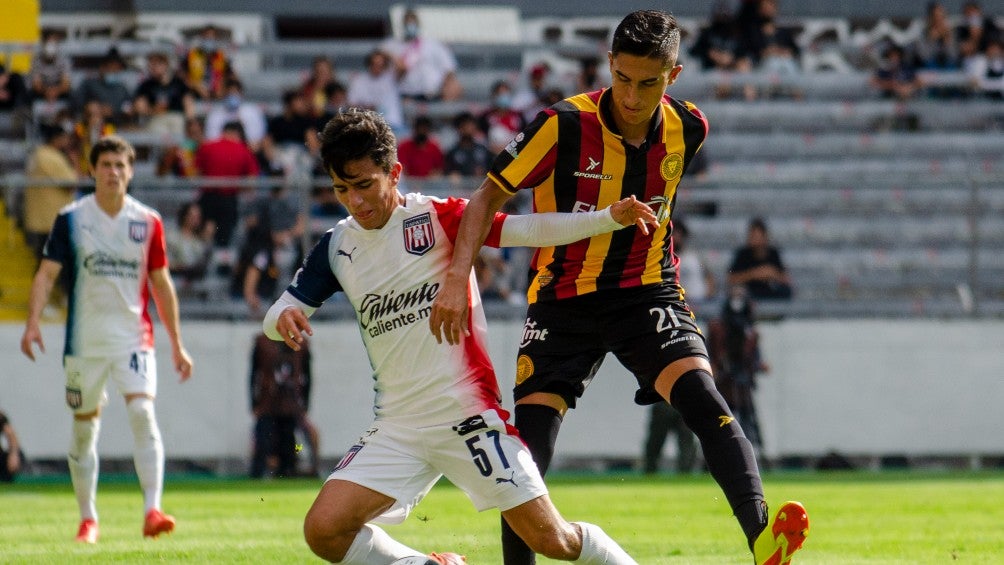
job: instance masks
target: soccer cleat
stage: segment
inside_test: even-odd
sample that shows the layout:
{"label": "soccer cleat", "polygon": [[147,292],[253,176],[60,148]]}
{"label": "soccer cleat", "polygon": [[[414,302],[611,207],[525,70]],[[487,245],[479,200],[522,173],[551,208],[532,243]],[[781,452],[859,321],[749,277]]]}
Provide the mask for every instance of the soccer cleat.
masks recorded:
{"label": "soccer cleat", "polygon": [[455,553],[436,553],[434,552],[429,554],[430,562],[435,564],[444,565],[465,565],[467,562],[466,557]]}
{"label": "soccer cleat", "polygon": [[780,508],[770,519],[766,527],[756,539],[753,545],[753,551],[756,565],[787,565],[791,560],[792,555],[801,547],[809,531],[809,522],[805,508],[801,503],[793,501],[787,501]]}
{"label": "soccer cleat", "polygon": [[151,509],[145,516],[143,532],[144,537],[151,537],[156,538],[162,533],[172,533],[176,522],[173,516],[165,514],[160,509]]}
{"label": "soccer cleat", "polygon": [[99,530],[97,522],[93,519],[88,518],[81,521],[75,540],[77,542],[90,544],[94,544],[97,542],[99,534]]}

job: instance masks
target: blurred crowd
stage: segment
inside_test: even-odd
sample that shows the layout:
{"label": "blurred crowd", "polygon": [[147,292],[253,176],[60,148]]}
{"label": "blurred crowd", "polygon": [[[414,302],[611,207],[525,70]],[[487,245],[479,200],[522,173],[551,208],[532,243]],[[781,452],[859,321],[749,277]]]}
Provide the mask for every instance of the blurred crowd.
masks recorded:
{"label": "blurred crowd", "polygon": [[[227,294],[246,303],[249,315],[259,315],[294,270],[311,241],[345,214],[328,187],[311,181],[326,176],[319,168],[318,135],[335,111],[354,105],[383,112],[400,139],[399,154],[407,181],[450,180],[465,191],[475,188],[496,154],[541,110],[573,92],[603,87],[609,81],[602,55],[582,58],[574,86],[558,77],[546,60],[531,64],[514,80],[497,80],[485,101],[466,97],[451,47],[423,34],[418,14],[409,10],[403,17],[401,37],[386,38],[365,56],[364,71],[340,73],[332,56],[318,55],[304,71],[301,83],[287,86],[280,100],[250,100],[231,60],[234,49],[225,30],[209,24],[175,50],[147,52],[142,61],[128,60],[113,46],[74,87],[73,68],[57,33],[47,33],[38,46],[27,77],[0,67],[0,112],[28,111],[36,142],[24,170],[29,179],[46,179],[25,191],[19,217],[31,246],[39,251],[58,208],[73,199],[89,173],[84,155],[98,137],[115,132],[152,136],[164,140],[155,156],[155,175],[199,179],[197,197],[181,206],[168,237],[171,263],[181,291],[197,293],[206,277],[228,277]],[[875,96],[902,99],[925,96],[1004,99],[1004,35],[978,2],[966,2],[959,14],[949,14],[940,1],[927,4],[922,35],[905,45],[887,41],[868,50]],[[717,0],[698,36],[685,39],[686,56],[704,71],[729,73],[730,77],[759,72],[787,78],[802,73],[796,30],[781,17],[778,0]],[[518,301],[524,286],[526,253],[486,250],[476,266],[487,299]],[[797,81],[773,80],[766,84],[729,79],[716,86],[715,97],[745,99],[802,97]],[[404,110],[412,103],[462,102],[449,118]],[[938,80],[945,73],[963,74],[964,82]],[[233,178],[269,181],[234,183]],[[708,165],[695,162],[696,173]]]}

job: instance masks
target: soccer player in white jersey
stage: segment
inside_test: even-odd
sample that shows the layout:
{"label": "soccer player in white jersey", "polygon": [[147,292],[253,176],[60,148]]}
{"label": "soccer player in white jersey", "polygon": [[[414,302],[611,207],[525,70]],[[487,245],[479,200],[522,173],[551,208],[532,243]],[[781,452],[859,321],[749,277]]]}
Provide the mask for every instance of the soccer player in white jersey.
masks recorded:
{"label": "soccer player in white jersey", "polygon": [[[384,119],[376,112],[351,109],[332,118],[322,133],[322,158],[337,198],[352,214],[322,236],[285,292],[267,312],[262,326],[269,337],[297,349],[304,334],[313,335],[308,317],[335,292],[342,291],[354,308],[373,369],[375,421],[339,463],[322,488],[305,519],[305,541],[318,556],[333,562],[372,565],[396,563],[464,563],[457,553],[425,555],[392,539],[377,523],[400,523],[443,474],[466,493],[478,510],[497,507],[519,535],[538,552],[554,559],[592,564],[632,564],[636,562],[597,525],[566,521],[554,507],[532,458],[508,421],[487,349],[485,319],[473,270],[467,288],[472,315],[469,334],[457,345],[438,344],[426,327],[427,317],[451,257],[457,226],[467,200],[455,198],[442,199],[397,191],[403,166],[397,161],[394,136]],[[531,241],[571,241],[634,224],[644,230],[656,220],[649,207],[630,197],[596,212],[497,217],[487,241],[493,246],[519,246]]]}
{"label": "soccer player in white jersey", "polygon": [[177,297],[168,269],[161,215],[126,194],[136,156],[133,147],[119,136],[107,136],[94,144],[89,156],[96,191],[63,208],[56,219],[31,288],[28,317],[20,345],[22,352],[34,362],[36,345],[43,354],[45,349],[39,325],[40,314],[60,273],[66,270],[70,284],[63,360],[66,376],[66,401],[74,416],[68,463],[81,517],[76,541],[95,544],[99,534],[95,499],[98,473],[97,444],[102,406],[107,402],[106,383],[110,379],[123,395],[134,440],[134,463],[143,493],[145,513],[143,535],[151,538],[174,530],[175,519],[161,511],[164,460],[163,445],[154,411],[157,377],[151,318],[146,308],[151,291],[171,343],[173,363],[183,382],[190,377],[193,363],[181,340]]}

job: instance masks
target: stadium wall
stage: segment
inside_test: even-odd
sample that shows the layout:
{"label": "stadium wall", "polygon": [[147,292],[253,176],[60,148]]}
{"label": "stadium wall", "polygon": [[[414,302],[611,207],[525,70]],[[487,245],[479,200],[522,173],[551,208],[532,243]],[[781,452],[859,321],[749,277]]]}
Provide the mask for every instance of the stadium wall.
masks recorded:
{"label": "stadium wall", "polygon": [[[761,379],[757,397],[768,457],[819,456],[832,450],[856,456],[975,456],[1004,454],[996,422],[1004,398],[1000,346],[1004,341],[1004,324],[994,320],[790,320],[762,325],[762,343],[772,373]],[[179,385],[162,330],[158,337],[159,396],[157,409],[169,458],[204,460],[244,459],[248,454],[251,425],[248,394],[249,351],[258,326],[251,323],[185,322],[185,341],[196,361],[196,375],[187,383]],[[52,323],[43,327],[48,352],[33,364],[18,351],[21,325],[0,324],[0,341],[9,345],[0,351],[0,409],[8,413],[30,458],[63,458],[69,439],[69,418],[64,405],[61,363],[62,325]],[[353,321],[318,322],[313,343],[315,375],[311,414],[321,429],[323,457],[337,458],[371,422],[372,388],[368,361]],[[634,458],[640,454],[647,412],[633,405],[634,382],[614,359],[608,357],[581,404],[566,419],[557,450],[561,459]],[[507,407],[512,405],[507,391],[515,371],[515,354],[522,327],[520,320],[490,321],[490,353],[498,369]],[[132,442],[120,396],[111,388],[100,447],[102,457],[131,457]]]}

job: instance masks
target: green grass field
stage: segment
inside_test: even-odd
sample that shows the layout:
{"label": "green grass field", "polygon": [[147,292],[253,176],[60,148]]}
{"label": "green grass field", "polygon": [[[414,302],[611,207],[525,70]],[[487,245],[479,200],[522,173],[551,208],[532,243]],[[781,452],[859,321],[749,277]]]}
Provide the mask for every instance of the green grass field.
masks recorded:
{"label": "green grass field", "polygon": [[[0,563],[302,563],[315,561],[301,537],[302,519],[320,484],[317,480],[261,481],[168,478],[163,507],[179,519],[175,533],[157,540],[144,540],[141,535],[141,498],[133,478],[102,481],[98,497],[102,538],[95,547],[73,544],[78,512],[68,480],[0,485]],[[809,508],[812,530],[806,545],[794,561],[800,564],[879,564],[1004,563],[1004,473],[769,473],[764,476],[769,500],[799,499]],[[642,564],[748,564],[752,562],[720,491],[708,476],[647,478],[627,475],[556,475],[549,478],[554,500],[567,519],[598,523]],[[472,565],[495,564],[501,562],[496,511],[476,513],[464,495],[449,484],[440,484],[403,525],[386,528],[401,541],[423,551],[453,551],[465,554]]]}

